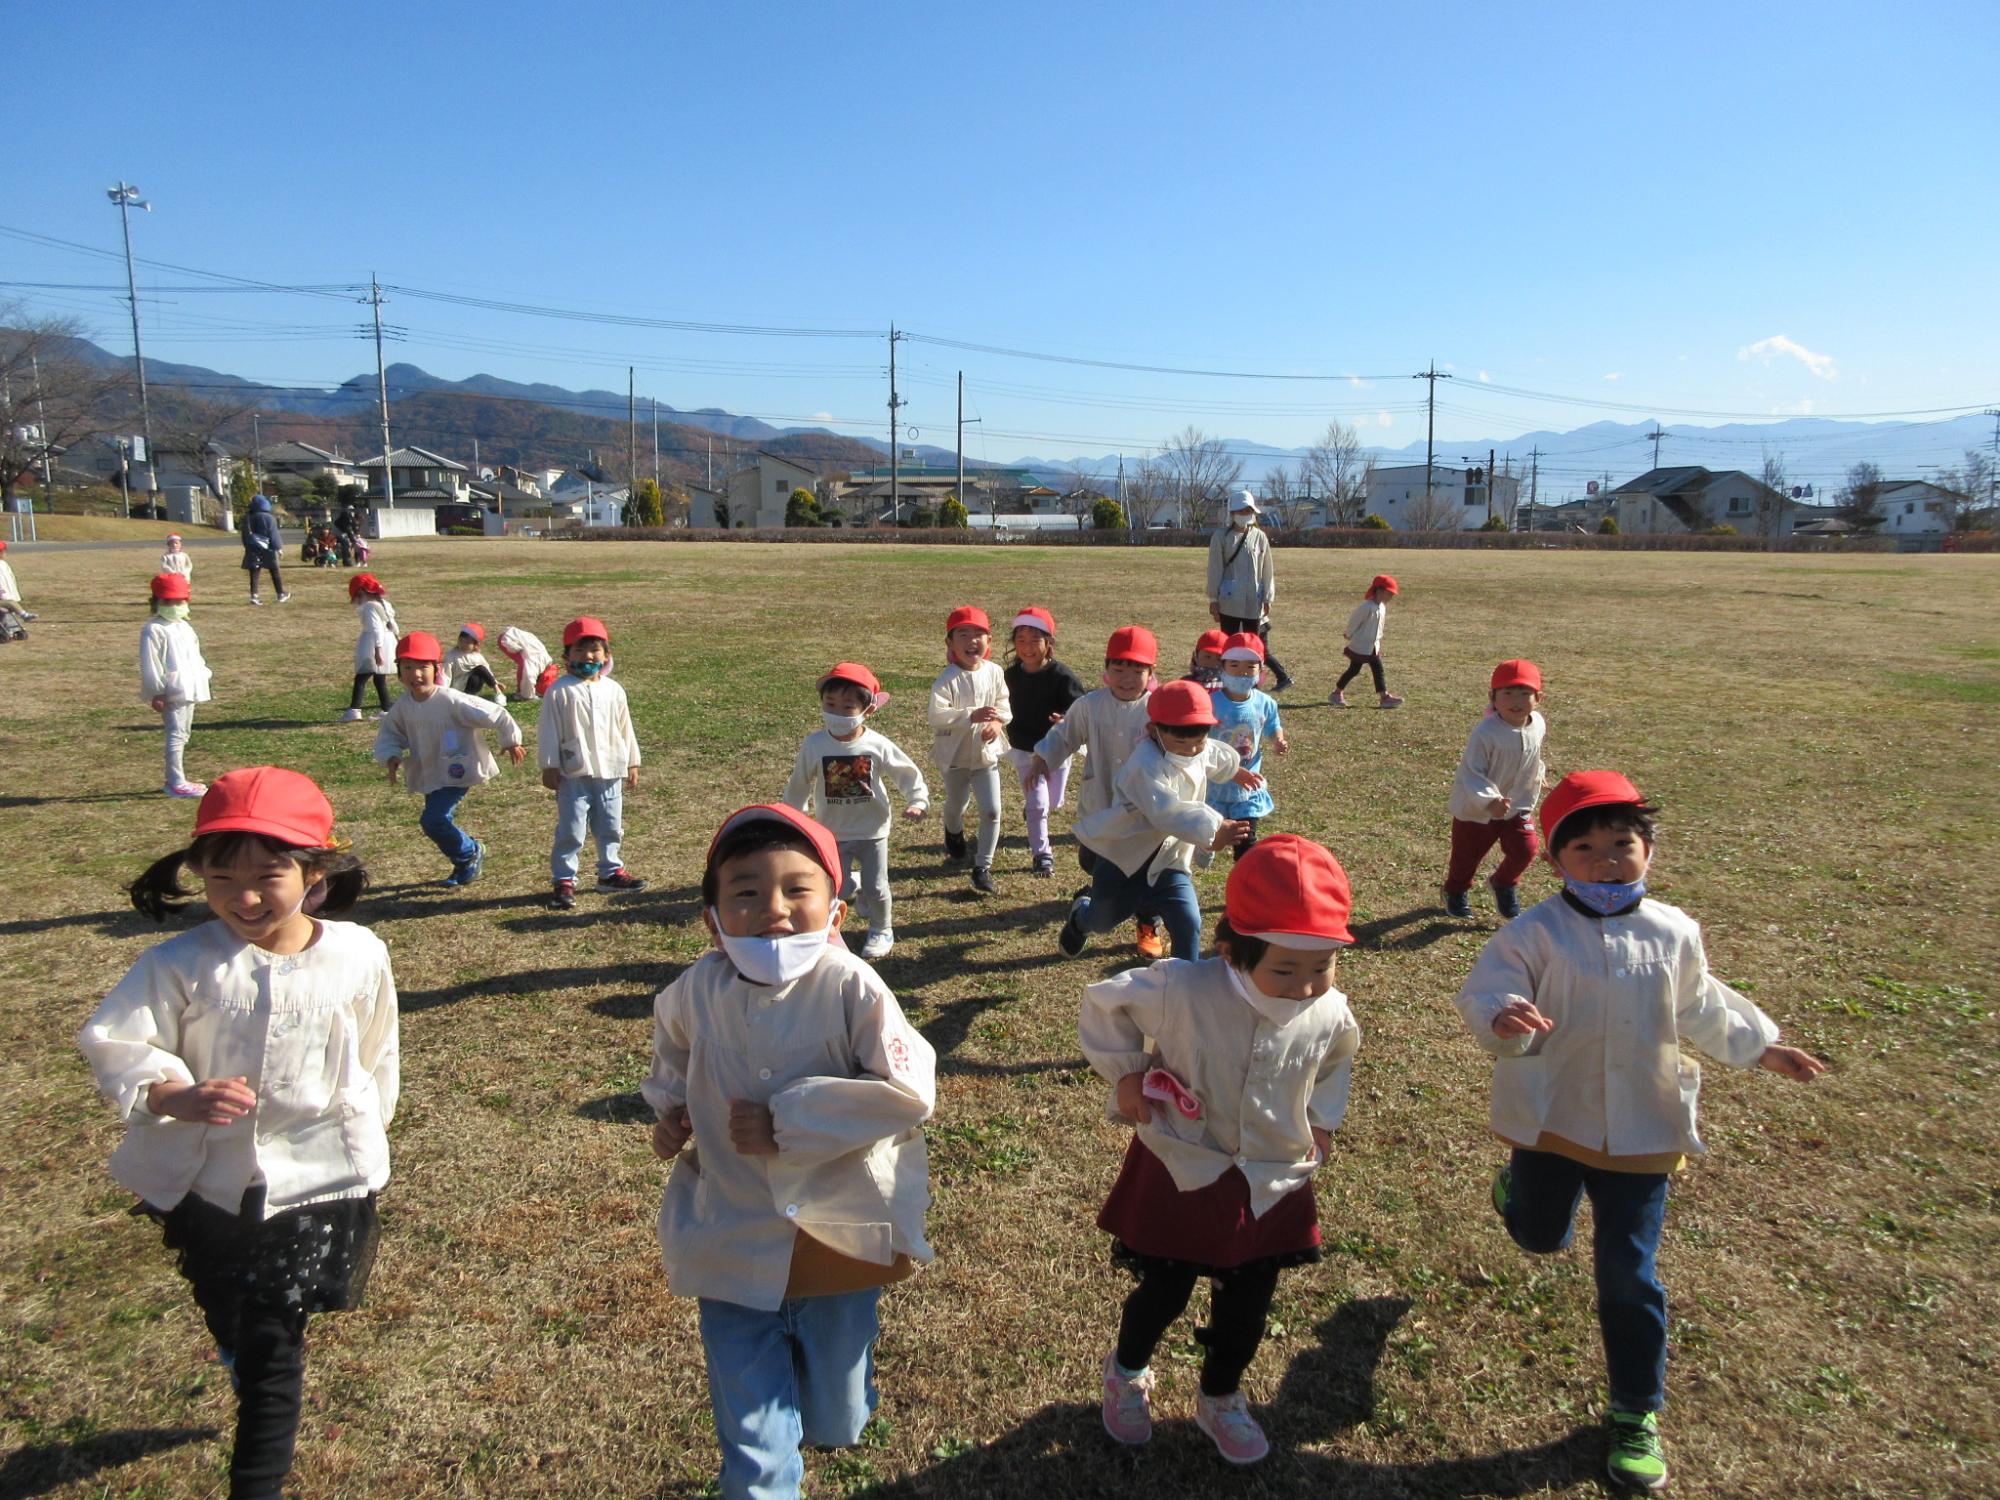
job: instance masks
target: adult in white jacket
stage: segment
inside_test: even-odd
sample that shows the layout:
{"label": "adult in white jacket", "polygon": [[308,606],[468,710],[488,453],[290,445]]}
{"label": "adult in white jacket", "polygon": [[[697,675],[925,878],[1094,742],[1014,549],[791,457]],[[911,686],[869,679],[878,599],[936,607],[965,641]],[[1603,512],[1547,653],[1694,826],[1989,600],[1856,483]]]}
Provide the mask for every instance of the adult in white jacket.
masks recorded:
{"label": "adult in white jacket", "polygon": [[1269,615],[1275,600],[1275,571],[1269,541],[1259,525],[1260,508],[1254,494],[1245,488],[1232,494],[1227,522],[1212,535],[1208,553],[1207,590],[1209,612],[1226,633],[1246,632],[1257,634],[1266,646],[1266,663],[1275,676],[1272,692],[1283,692],[1293,679],[1269,648]]}
{"label": "adult in white jacket", "polygon": [[165,746],[165,794],[174,797],[200,797],[207,789],[206,784],[189,780],[185,773],[183,759],[196,704],[210,701],[211,671],[205,663],[195,631],[189,621],[191,588],[187,574],[161,573],[151,583],[151,614],[141,630],[139,649],[140,698],[162,717]]}

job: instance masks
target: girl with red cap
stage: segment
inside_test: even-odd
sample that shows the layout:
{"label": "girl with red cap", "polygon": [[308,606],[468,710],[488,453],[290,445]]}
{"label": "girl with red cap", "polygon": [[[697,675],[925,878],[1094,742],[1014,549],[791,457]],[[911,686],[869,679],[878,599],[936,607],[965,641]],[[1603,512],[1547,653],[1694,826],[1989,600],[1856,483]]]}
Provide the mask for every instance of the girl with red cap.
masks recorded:
{"label": "girl with red cap", "polygon": [[1515,659],[1500,663],[1490,676],[1489,709],[1470,734],[1450,795],[1451,852],[1443,890],[1447,913],[1462,920],[1471,918],[1470,890],[1481,861],[1497,841],[1502,847],[1503,859],[1489,882],[1500,917],[1509,921],[1519,914],[1518,884],[1540,850],[1532,818],[1546,778],[1542,750],[1547,725],[1537,709],[1543,681],[1539,669],[1531,660]]}
{"label": "girl with red cap", "polygon": [[1113,1260],[1139,1279],[1123,1308],[1116,1346],[1102,1364],[1102,1420],[1113,1439],[1140,1444],[1151,1435],[1152,1352],[1203,1276],[1214,1283],[1194,1417],[1229,1462],[1246,1465],[1264,1457],[1269,1447],[1241,1392],[1241,1379],[1258,1349],[1280,1269],[1318,1260],[1320,1239],[1312,1179],[1345,1112],[1360,1029],[1334,980],[1337,949],[1351,943],[1349,881],[1329,851],[1295,834],[1277,834],[1249,849],[1231,870],[1213,959],[1157,963],[1086,987],[1079,1024],[1081,1046],[1095,1071],[1116,1090],[1108,1114],[1133,1123],[1136,1132],[1097,1223],[1114,1237]]}
{"label": "girl with red cap", "polygon": [[176,574],[191,579],[192,569],[192,557],[184,550],[183,537],[177,533],[170,533],[166,539],[166,547],[160,561],[159,572],[165,574]]}
{"label": "girl with red cap", "polygon": [[1665,1403],[1668,1299],[1655,1267],[1671,1175],[1704,1146],[1696,1131],[1700,1068],[1682,1056],[1682,1042],[1723,1063],[1810,1081],[1825,1065],[1799,1049],[1777,1045],[1778,1027],[1756,1005],[1709,972],[1699,925],[1680,909],[1645,897],[1656,813],[1625,776],[1601,770],[1570,773],[1548,794],[1540,813],[1546,856],[1563,876],[1564,888],[1493,934],[1454,1000],[1465,1026],[1493,1058],[1490,1126],[1513,1149],[1493,1182],[1492,1200],[1514,1242],[1532,1253],[1554,1253],[1569,1244],[1576,1207],[1586,1193],[1592,1204],[1598,1313],[1609,1378],[1609,1474],[1623,1485],[1654,1491],[1668,1482],[1656,1415]]}
{"label": "girl with red cap", "polygon": [[341,722],[360,721],[364,716],[361,708],[365,688],[372,681],[379,705],[373,716],[378,718],[391,706],[386,679],[393,670],[399,626],[383,585],[371,573],[363,572],[349,577],[348,594],[359,620],[350,706],[340,717]]}
{"label": "girl with red cap", "polygon": [[210,701],[211,673],[204,660],[196,633],[189,622],[191,585],[186,574],[162,573],[151,580],[151,612],[141,631],[139,649],[140,696],[162,719],[165,741],[165,794],[172,797],[197,798],[208,790],[205,784],[188,780],[182,760],[192,724],[194,705]]}
{"label": "girl with red cap", "polygon": [[991,626],[986,613],[974,605],[953,609],[946,622],[947,663],[932,685],[928,717],[934,736],[934,754],[944,780],[941,807],[946,853],[954,860],[964,860],[969,852],[962,821],[968,799],[979,809],[976,841],[971,847],[971,884],[978,893],[990,894],[996,890],[991,867],[998,846],[1001,793],[998,765],[1006,742],[1004,730],[1013,717],[1003,669],[990,660]]}
{"label": "girl with red cap", "polygon": [[1067,762],[1036,771],[1035,750],[1042,739],[1089,691],[1074,671],[1055,657],[1056,624],[1050,611],[1031,605],[1015,615],[1011,632],[1011,660],[1004,673],[1012,716],[1007,728],[1008,740],[1007,759],[1019,775],[1033,876],[1050,877],[1054,870],[1053,851],[1048,832],[1049,813],[1063,805],[1067,779]]}
{"label": "girl with red cap", "polygon": [[483,654],[484,630],[476,621],[462,626],[452,650],[444,654],[439,681],[454,691],[482,698],[490,689],[497,700],[504,703],[507,696]]}
{"label": "girl with red cap", "polygon": [[1214,628],[1203,632],[1197,639],[1191,653],[1189,668],[1182,680],[1196,681],[1212,693],[1222,687],[1223,663],[1222,655],[1232,632],[1218,628]]}
{"label": "girl with red cap", "polygon": [[545,692],[538,720],[537,750],[544,788],[558,792],[557,823],[551,859],[553,889],[548,905],[553,910],[573,909],[579,858],[587,831],[596,839],[598,854],[596,889],[607,894],[643,891],[647,882],[628,873],[621,861],[623,791],[638,784],[641,757],[624,687],[609,679],[610,643],[608,627],[596,617],[578,617],[565,626],[563,641],[567,673]]}
{"label": "girl with red cap", "polygon": [[1329,697],[1329,703],[1337,707],[1349,706],[1343,690],[1365,666],[1369,669],[1381,708],[1393,709],[1402,705],[1404,699],[1387,691],[1380,652],[1385,628],[1388,601],[1401,592],[1393,575],[1379,574],[1374,577],[1361,603],[1352,611],[1344,629],[1344,653],[1349,663]]}
{"label": "girl with red cap", "polygon": [[522,627],[510,626],[502,629],[497,642],[501,652],[515,667],[514,697],[521,701],[537,701],[561,675],[561,670],[554,663],[544,643],[536,636]]}
{"label": "girl with red cap", "polygon": [[397,996],[387,948],[364,927],[315,915],[346,911],[365,888],[366,874],[334,835],[334,812],[314,782],[291,770],[267,766],[230,771],[212,783],[198,807],[193,842],[152,865],[129,889],[134,906],[157,921],[192,899],[180,882],[183,869],[198,878],[212,919],[148,950],[104,999],[77,1038],[98,1086],[128,1127],[109,1170],[161,1224],[236,1389],[238,1412],[228,1491],[233,1500],[276,1500],[291,1466],[301,1411],[308,1316],[358,1306],[375,1252],[377,1194],[390,1176],[386,1135],[399,1087]]}

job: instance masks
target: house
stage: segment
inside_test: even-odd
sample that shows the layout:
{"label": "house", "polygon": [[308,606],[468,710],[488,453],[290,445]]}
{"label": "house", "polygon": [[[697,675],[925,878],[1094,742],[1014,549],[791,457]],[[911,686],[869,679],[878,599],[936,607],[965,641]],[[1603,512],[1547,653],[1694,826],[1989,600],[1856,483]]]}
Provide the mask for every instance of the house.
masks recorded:
{"label": "house", "polygon": [[814,471],[791,460],[760,450],[748,462],[727,477],[725,491],[731,527],[783,528],[790,495],[796,489],[814,490],[818,477]]}
{"label": "house", "polygon": [[1607,496],[1587,496],[1555,503],[1523,505],[1518,514],[1519,530],[1597,533],[1606,518],[1614,514],[1617,503]]}
{"label": "house", "polygon": [[1395,530],[1477,530],[1495,515],[1511,524],[1519,503],[1520,481],[1516,475],[1493,475],[1489,486],[1487,471],[1481,466],[1455,467],[1439,463],[1427,466],[1419,463],[1375,468],[1370,474],[1362,515],[1378,515]]}
{"label": "house", "polygon": [[[406,504],[413,506],[468,503],[470,499],[468,472],[466,466],[425,449],[413,446],[395,449],[388,457],[388,468],[392,478],[394,503],[399,507]],[[379,455],[355,465],[365,476],[368,499],[372,504],[380,504],[383,494],[383,459]]]}
{"label": "house", "polygon": [[[150,464],[130,459],[126,482],[134,492],[144,491],[150,474],[158,490],[198,489],[218,498],[226,492],[228,475],[237,460],[220,444],[210,441],[196,447],[185,444],[155,443]],[[59,483],[119,486],[121,472],[127,470],[126,446],[129,436],[108,434],[88,434],[57,453],[52,464]]]}
{"label": "house", "polygon": [[[285,441],[263,451],[259,461],[264,474],[271,477],[292,476],[311,484],[323,474],[330,475],[342,489],[362,490],[367,482],[355,463],[338,454],[301,441]],[[400,476],[396,482],[401,490]]]}
{"label": "house", "polygon": [[[911,460],[894,467],[885,465],[853,470],[834,492],[831,501],[856,522],[876,516],[881,524],[896,524],[887,517],[893,491],[905,515],[923,506],[935,511],[945,498],[960,492],[957,465],[928,464]],[[1030,471],[968,465],[965,474],[964,492],[960,497],[968,508],[1008,513],[1056,514],[1061,495],[1042,485]]]}
{"label": "house", "polygon": [[1953,514],[1959,497],[1930,482],[1918,480],[1883,481],[1877,492],[1875,510],[1882,520],[1876,534],[1907,538],[1939,539],[1951,529]]}
{"label": "house", "polygon": [[1796,519],[1794,501],[1741,470],[1714,472],[1700,466],[1672,466],[1654,469],[1610,490],[1620,531],[1629,534],[1662,534],[1705,531],[1726,524],[1743,533],[1765,536],[1791,535]]}
{"label": "house", "polygon": [[716,529],[721,523],[720,518],[727,510],[727,498],[725,490],[691,484],[685,487],[689,500],[689,510],[686,525],[691,528]]}
{"label": "house", "polygon": [[494,510],[504,518],[517,518],[548,513],[551,502],[536,490],[530,490],[500,478],[471,482],[468,486],[473,501]]}

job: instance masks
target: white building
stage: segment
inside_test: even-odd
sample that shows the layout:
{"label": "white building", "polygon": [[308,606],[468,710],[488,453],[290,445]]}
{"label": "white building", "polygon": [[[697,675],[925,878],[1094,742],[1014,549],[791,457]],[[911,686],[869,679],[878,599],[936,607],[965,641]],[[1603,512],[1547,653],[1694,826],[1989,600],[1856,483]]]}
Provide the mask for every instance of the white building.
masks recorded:
{"label": "white building", "polygon": [[775,529],[784,527],[788,502],[794,489],[814,490],[818,476],[812,470],[790,460],[759,450],[748,463],[728,476],[725,493],[731,528]]}
{"label": "white building", "polygon": [[1495,515],[1511,524],[1519,502],[1520,479],[1509,475],[1492,476],[1491,499],[1484,467],[1429,465],[1429,487],[1427,491],[1426,464],[1411,464],[1376,468],[1371,474],[1362,515],[1378,515],[1395,530],[1477,530]]}
{"label": "white building", "polygon": [[1883,481],[1877,496],[1877,509],[1883,519],[1878,534],[1902,537],[1941,538],[1950,528],[1953,497],[1940,487],[1925,480]]}
{"label": "white building", "polygon": [[1650,471],[1611,490],[1620,531],[1627,534],[1665,534],[1706,531],[1727,524],[1745,535],[1790,536],[1795,522],[1795,502],[1741,470],[1714,472],[1700,466],[1669,466]]}

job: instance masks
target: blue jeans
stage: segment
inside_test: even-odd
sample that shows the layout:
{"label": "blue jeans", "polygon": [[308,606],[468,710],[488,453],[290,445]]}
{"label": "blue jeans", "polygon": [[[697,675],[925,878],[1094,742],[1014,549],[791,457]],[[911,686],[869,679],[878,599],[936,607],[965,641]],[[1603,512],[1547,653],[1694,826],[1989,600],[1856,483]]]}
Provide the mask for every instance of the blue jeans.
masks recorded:
{"label": "blue jeans", "polygon": [[720,1492],[728,1500],[790,1500],[798,1495],[803,1474],[800,1441],[823,1447],[851,1447],[877,1407],[873,1378],[873,1345],[877,1336],[880,1287],[850,1293],[786,1300],[773,1312],[708,1298],[697,1301],[713,1417],[721,1452]]}
{"label": "blue jeans", "polygon": [[477,851],[477,843],[455,823],[455,814],[458,806],[471,788],[460,786],[438,788],[425,795],[419,826],[454,866],[461,865],[472,859]]}
{"label": "blue jeans", "polygon": [[558,790],[557,819],[551,865],[554,880],[575,880],[587,829],[596,840],[598,852],[597,873],[600,879],[621,870],[622,810],[623,778],[562,777]]}
{"label": "blue jeans", "polygon": [[1076,919],[1085,933],[1101,934],[1115,931],[1126,921],[1143,913],[1156,914],[1168,930],[1172,957],[1193,960],[1200,956],[1201,914],[1193,883],[1184,871],[1169,869],[1154,883],[1147,882],[1145,865],[1134,875],[1126,875],[1113,861],[1100,855],[1096,858],[1087,904]]}
{"label": "blue jeans", "polygon": [[1512,1177],[1505,1221],[1509,1234],[1521,1248],[1541,1255],[1567,1247],[1579,1199],[1587,1192],[1593,1211],[1593,1252],[1600,1328],[1605,1351],[1611,1407],[1630,1412],[1657,1411],[1664,1405],[1668,1323],[1666,1290],[1657,1276],[1656,1259],[1668,1194],[1667,1174],[1614,1172],[1589,1166],[1560,1155],[1516,1147],[1511,1155]]}

